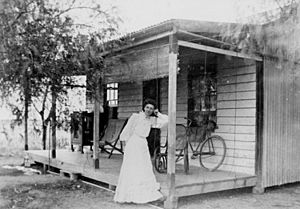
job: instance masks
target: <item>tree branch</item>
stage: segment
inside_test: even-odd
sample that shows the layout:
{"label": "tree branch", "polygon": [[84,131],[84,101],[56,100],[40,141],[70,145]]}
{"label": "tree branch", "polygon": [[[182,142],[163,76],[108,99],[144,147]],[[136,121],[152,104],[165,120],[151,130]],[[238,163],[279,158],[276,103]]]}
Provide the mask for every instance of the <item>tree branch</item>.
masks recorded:
{"label": "tree branch", "polygon": [[103,14],[107,15],[107,13],[96,8],[84,6],[79,6],[75,7],[71,7],[65,10],[64,10],[53,17],[57,17],[60,16],[65,13],[69,12],[73,10],[80,9],[86,9],[96,11],[100,14],[102,13]]}
{"label": "tree branch", "polygon": [[33,101],[32,103],[36,111],[41,115],[41,110],[40,112]]}
{"label": "tree branch", "polygon": [[33,0],[31,1],[27,4],[24,6],[24,11],[20,12],[16,18],[11,25],[12,26],[17,23],[17,20],[22,17],[22,15],[29,13],[31,11],[27,11],[27,9],[29,6],[30,5],[36,1]]}

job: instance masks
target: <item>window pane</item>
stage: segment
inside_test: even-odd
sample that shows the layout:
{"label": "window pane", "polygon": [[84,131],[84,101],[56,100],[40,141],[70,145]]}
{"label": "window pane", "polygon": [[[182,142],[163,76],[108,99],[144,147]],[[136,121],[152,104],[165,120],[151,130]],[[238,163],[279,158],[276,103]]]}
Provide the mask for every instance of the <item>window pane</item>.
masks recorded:
{"label": "window pane", "polygon": [[109,106],[117,106],[118,104],[118,83],[109,83],[111,84],[107,84],[107,99]]}

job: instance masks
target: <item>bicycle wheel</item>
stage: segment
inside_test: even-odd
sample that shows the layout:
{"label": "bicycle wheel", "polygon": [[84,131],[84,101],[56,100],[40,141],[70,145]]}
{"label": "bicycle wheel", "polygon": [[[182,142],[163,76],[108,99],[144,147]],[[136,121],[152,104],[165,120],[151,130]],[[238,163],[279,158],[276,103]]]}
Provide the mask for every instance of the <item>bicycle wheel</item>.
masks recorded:
{"label": "bicycle wheel", "polygon": [[155,156],[154,162],[154,166],[156,170],[160,173],[166,173],[167,171],[167,158],[165,154],[157,154],[159,155]]}
{"label": "bicycle wheel", "polygon": [[226,145],[224,140],[221,136],[213,135],[215,136],[211,136],[204,141],[201,145],[200,150],[199,160],[202,167],[210,171],[214,171],[220,167],[224,160],[226,153]]}
{"label": "bicycle wheel", "polygon": [[167,153],[161,153],[160,151],[160,147],[157,147],[154,151],[154,166],[156,170],[160,173],[166,173],[167,169]]}

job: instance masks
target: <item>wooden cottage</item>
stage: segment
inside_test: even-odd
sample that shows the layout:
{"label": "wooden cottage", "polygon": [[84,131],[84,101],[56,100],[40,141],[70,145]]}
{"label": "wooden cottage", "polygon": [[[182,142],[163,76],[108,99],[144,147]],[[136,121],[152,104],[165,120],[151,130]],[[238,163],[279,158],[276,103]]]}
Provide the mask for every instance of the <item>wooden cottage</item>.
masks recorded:
{"label": "wooden cottage", "polygon": [[[164,208],[176,208],[179,197],[243,187],[254,187],[254,191],[263,192],[266,187],[292,182],[300,180],[300,169],[298,165],[300,142],[297,138],[299,134],[299,111],[297,107],[299,100],[299,78],[292,73],[288,75],[284,65],[277,67],[278,61],[258,54],[251,54],[236,50],[236,46],[221,40],[221,36],[227,31],[232,31],[241,25],[235,24],[195,21],[189,20],[170,20],[128,35],[133,40],[130,44],[117,48],[112,52],[103,53],[113,64],[104,77],[103,83],[108,87],[108,100],[114,108],[115,116],[119,119],[126,119],[133,113],[141,110],[144,98],[154,98],[158,102],[160,111],[169,115],[169,123],[166,130],[162,130],[161,137],[162,144],[168,137],[168,165],[167,174],[156,174],[159,181],[164,185],[163,190],[167,198]],[[186,124],[186,117],[191,118],[200,123],[205,117],[214,120],[217,124],[216,134],[224,138],[227,146],[225,160],[217,171],[211,172],[200,169],[199,160],[188,159],[190,167],[188,175],[184,173],[181,165],[175,163],[175,148],[176,124]],[[112,186],[116,185],[121,158],[115,157],[108,159],[100,156],[100,169],[80,169],[68,161],[66,157],[59,159],[59,151],[58,158],[51,160],[51,166],[63,169],[72,169],[90,178],[105,182]],[[40,153],[30,151],[31,156],[36,160],[48,164],[48,160],[43,160]],[[94,149],[94,167],[99,168],[98,150]],[[87,104],[94,112],[99,112],[99,102]],[[209,94],[200,94],[208,86],[203,83],[209,83]],[[77,163],[87,162],[84,156]],[[99,133],[96,127],[94,135],[98,137]],[[95,125],[99,122],[99,118],[95,117]],[[94,144],[98,147],[98,142],[94,139]],[[295,67],[288,69],[294,72]],[[111,93],[117,90],[117,94]]]}
{"label": "wooden cottage", "polygon": [[[150,97],[156,100],[161,111],[168,114],[170,122],[167,130],[163,130],[161,134],[162,144],[168,135],[169,150],[168,155],[168,170],[167,175],[168,187],[166,207],[174,207],[178,197],[247,186],[255,186],[257,181],[257,174],[261,160],[260,149],[261,135],[260,130],[262,107],[261,86],[263,60],[261,56],[232,51],[232,45],[220,40],[221,33],[224,29],[233,30],[241,25],[183,20],[170,20],[134,33],[130,35],[134,41],[128,46],[116,49],[113,56],[107,53],[107,58],[113,61],[112,69],[105,75],[104,82],[108,84],[118,83],[118,103],[117,114],[119,119],[127,118],[133,113],[141,110],[143,100]],[[233,183],[224,176],[219,183],[214,185],[215,189],[210,188],[213,184],[204,188],[202,182],[186,181],[186,185],[182,186],[176,185],[175,147],[175,124],[187,124],[186,117],[190,118],[199,123],[205,118],[213,119],[219,126],[215,133],[226,140],[227,152],[224,162],[215,174],[221,171],[229,172],[236,177],[244,173],[243,185]],[[202,82],[210,82],[211,91],[205,97],[201,92],[207,87]],[[191,167],[199,167],[199,160],[188,160]],[[197,174],[192,170],[187,177],[191,175],[202,176],[201,172]],[[205,177],[199,181],[209,181]]]}

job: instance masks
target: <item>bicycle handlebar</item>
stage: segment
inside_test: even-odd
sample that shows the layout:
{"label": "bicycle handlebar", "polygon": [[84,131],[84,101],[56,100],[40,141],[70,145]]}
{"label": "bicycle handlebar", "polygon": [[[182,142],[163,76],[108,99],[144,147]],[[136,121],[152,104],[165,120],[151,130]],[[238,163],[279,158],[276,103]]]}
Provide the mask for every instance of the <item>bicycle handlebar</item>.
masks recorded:
{"label": "bicycle handlebar", "polygon": [[192,122],[192,119],[190,119],[186,117],[183,118],[186,120],[187,120],[187,125],[189,128]]}
{"label": "bicycle handlebar", "polygon": [[[187,127],[190,127],[191,123],[192,125],[193,120],[187,117],[184,117],[185,120],[187,120]],[[218,127],[215,121],[211,120],[209,120],[208,123],[212,122],[213,126],[214,126],[213,129],[218,129]]]}

